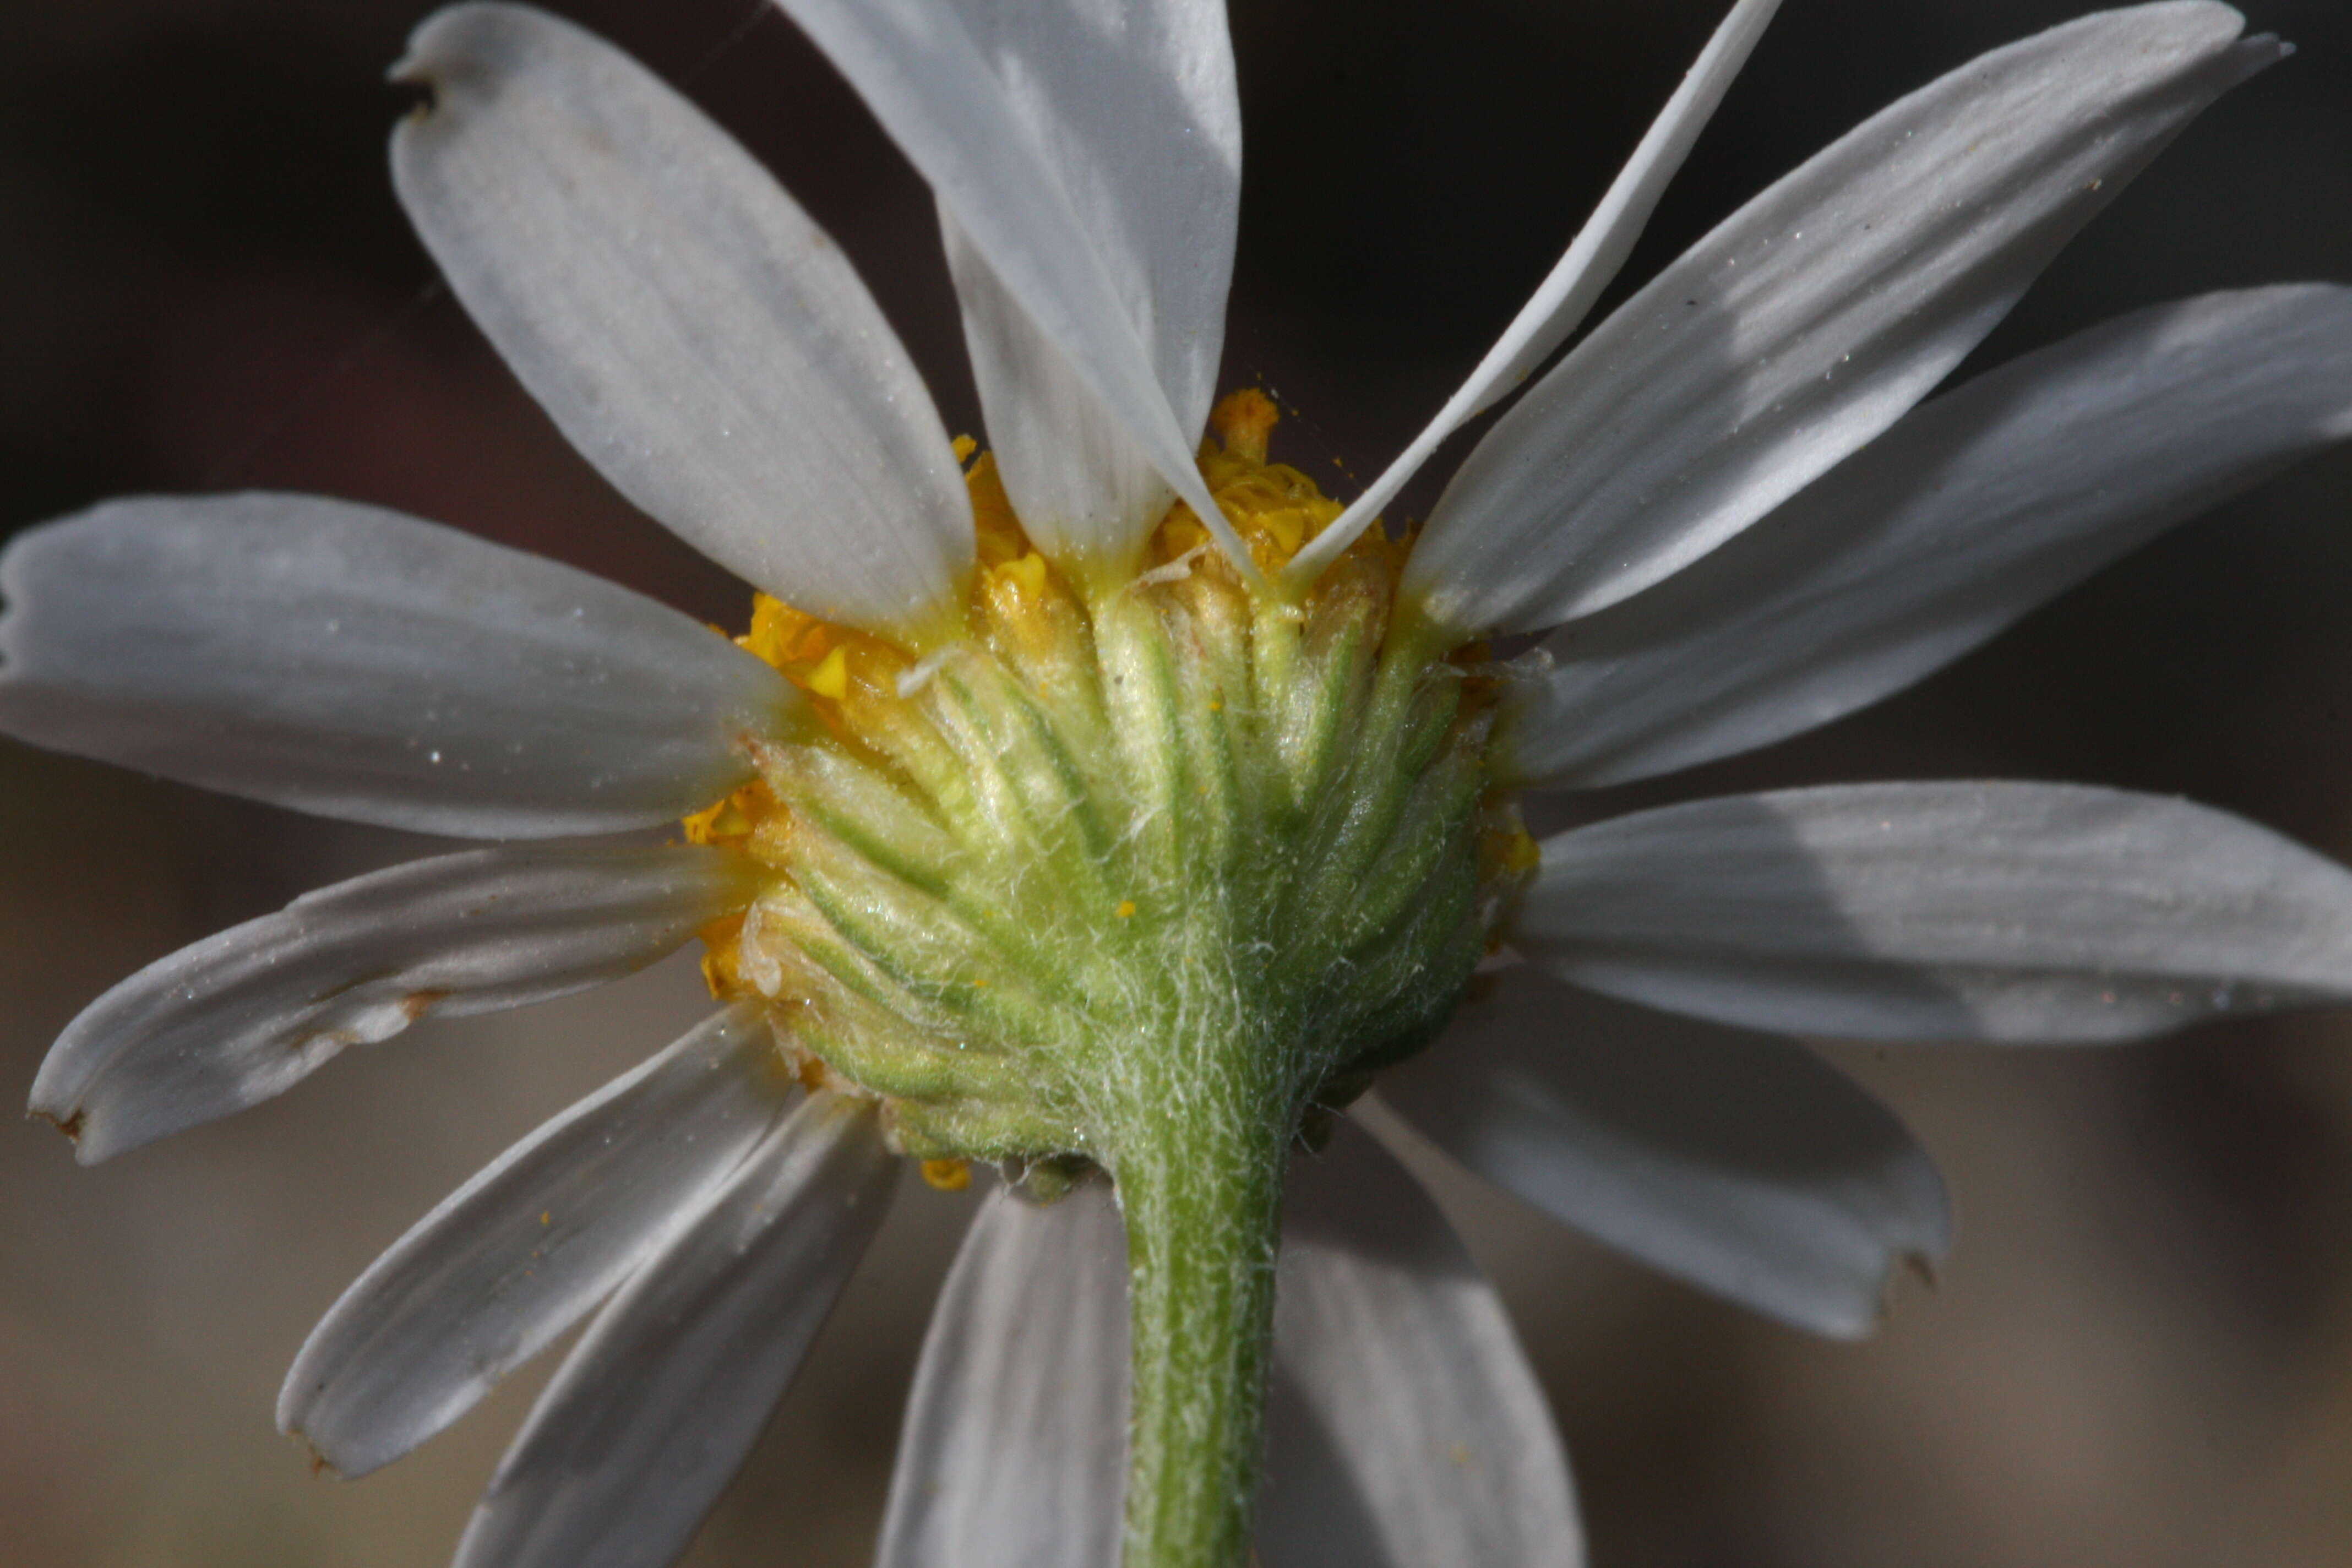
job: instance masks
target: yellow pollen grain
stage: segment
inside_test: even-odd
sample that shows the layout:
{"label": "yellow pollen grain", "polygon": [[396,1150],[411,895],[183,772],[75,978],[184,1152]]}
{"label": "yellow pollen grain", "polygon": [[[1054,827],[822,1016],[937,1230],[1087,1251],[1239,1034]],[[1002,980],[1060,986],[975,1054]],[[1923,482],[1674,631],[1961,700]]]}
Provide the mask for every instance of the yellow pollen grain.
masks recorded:
{"label": "yellow pollen grain", "polygon": [[735,913],[704,926],[698,933],[707,948],[699,964],[705,982],[714,999],[724,1000],[741,995],[744,988],[740,970],[740,939],[745,916]]}
{"label": "yellow pollen grain", "polygon": [[1033,598],[1042,598],[1047,588],[1047,565],[1043,556],[1033,550],[1013,560],[1009,561],[992,569],[996,580],[1013,587],[1019,593]]}
{"label": "yellow pollen grain", "polygon": [[1132,900],[1122,900],[1117,907],[1115,913],[1117,919],[1125,920],[1131,918],[1138,912],[1138,905]]}
{"label": "yellow pollen grain", "polygon": [[1256,388],[1240,390],[1219,401],[1211,415],[1211,422],[1227,453],[1261,464],[1266,460],[1270,432],[1281,417],[1274,402]]}
{"label": "yellow pollen grain", "polygon": [[924,1181],[937,1190],[952,1193],[965,1190],[971,1183],[970,1161],[960,1158],[923,1160],[919,1169]]}
{"label": "yellow pollen grain", "polygon": [[1515,835],[1508,849],[1507,869],[1515,874],[1527,874],[1538,868],[1541,863],[1541,849],[1531,836],[1523,829]]}
{"label": "yellow pollen grain", "polygon": [[960,435],[952,439],[951,447],[958,463],[968,463],[978,449],[978,441],[968,435]]}
{"label": "yellow pollen grain", "polygon": [[543,1211],[539,1219],[543,1227],[551,1224],[551,1211]]}
{"label": "yellow pollen grain", "polygon": [[807,689],[817,695],[837,701],[845,700],[848,694],[848,668],[845,647],[835,647],[806,679]]}

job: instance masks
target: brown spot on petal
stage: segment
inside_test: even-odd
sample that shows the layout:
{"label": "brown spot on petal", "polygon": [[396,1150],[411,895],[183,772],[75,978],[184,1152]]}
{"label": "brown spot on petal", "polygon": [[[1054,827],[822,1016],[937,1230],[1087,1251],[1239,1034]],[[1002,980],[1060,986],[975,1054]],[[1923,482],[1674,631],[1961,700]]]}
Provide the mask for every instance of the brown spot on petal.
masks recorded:
{"label": "brown spot on petal", "polygon": [[409,1023],[414,1024],[448,997],[451,992],[446,990],[423,990],[412,994],[402,1001],[401,1009]]}
{"label": "brown spot on petal", "polygon": [[289,1431],[288,1435],[302,1446],[308,1459],[311,1475],[314,1479],[323,1475],[341,1480],[346,1478],[299,1428]]}
{"label": "brown spot on petal", "polygon": [[46,1111],[36,1111],[32,1114],[48,1122],[69,1140],[78,1144],[85,1129],[88,1112],[79,1109],[62,1120]]}

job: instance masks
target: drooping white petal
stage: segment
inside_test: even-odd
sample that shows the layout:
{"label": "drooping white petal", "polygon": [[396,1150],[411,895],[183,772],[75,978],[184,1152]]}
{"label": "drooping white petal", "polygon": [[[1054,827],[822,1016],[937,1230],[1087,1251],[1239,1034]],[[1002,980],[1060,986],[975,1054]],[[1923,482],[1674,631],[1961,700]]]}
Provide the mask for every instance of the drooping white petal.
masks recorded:
{"label": "drooping white petal", "polygon": [[1796,1327],[1835,1337],[1857,1337],[1874,1326],[1892,1272],[1907,1258],[1939,1259],[1950,1246],[1949,1202],[1932,1160],[1898,1120],[1852,1080],[1795,1041],[1673,1016],[1570,989],[1522,967],[1503,973],[1462,1007],[1439,1047],[1381,1079],[1381,1097],[1452,1155],[1524,1200],[1669,1274]]}
{"label": "drooping white petal", "polygon": [[522,5],[462,5],[437,12],[418,28],[396,76],[428,89],[432,100],[397,130],[392,150],[396,189],[414,223],[471,315],[559,426],[622,493],[709,556],[763,589],[824,618],[918,635],[954,600],[974,552],[970,503],[943,427],[908,355],[842,253],[740,147],[650,72],[576,26]]}
{"label": "drooping white petal", "polygon": [[[1109,7],[1093,0],[949,0],[1002,83],[1009,108],[1067,195],[1070,211],[1141,340],[1181,433],[1198,438],[1215,387],[1236,227],[1241,164],[1239,108],[1223,0],[1151,0]],[[1171,490],[1076,368],[1017,300],[942,200],[941,222],[992,444],[1009,495],[1029,534],[1055,559],[1082,554],[1123,566],[1168,508]]]}
{"label": "drooping white petal", "polygon": [[300,496],[247,495],[120,500],[19,535],[0,557],[0,731],[32,742],[320,815],[409,829],[482,837],[571,836],[656,826],[706,805],[753,775],[743,739],[787,731],[804,710],[801,698],[772,670],[679,613],[583,572],[384,510]]}
{"label": "drooping white petal", "polygon": [[1633,599],[1562,629],[1549,645],[1555,668],[1516,698],[1498,744],[1502,764],[1517,783],[1577,786],[1617,784],[1760,745],[1837,718],[1897,690],[1986,640],[2030,610],[2150,538],[2352,433],[2352,289],[2309,284],[2216,295],[2139,312],[2019,361],[1924,406],[1746,533]]}
{"label": "drooping white petal", "polygon": [[499,1469],[457,1551],[455,1568],[666,1568],[747,1455],[887,1210],[898,1163],[882,1142],[874,1112],[825,1090],[815,1095],[761,1142],[700,1214],[683,1219],[600,1313],[541,1399]]}
{"label": "drooping white petal", "polygon": [[[1230,255],[1239,135],[1221,8],[1207,0],[1162,0],[1123,7],[1032,0],[777,0],[852,83],[935,192],[950,219],[950,246],[994,438],[1036,490],[1012,492],[1020,507],[1086,505],[1087,516],[1041,515],[1039,525],[1071,547],[1109,552],[1140,539],[1137,479],[1125,445],[1196,510],[1246,575],[1256,571],[1202,482],[1193,457],[1203,397],[1197,378],[1214,377]],[[1083,481],[1049,477],[1045,443],[1065,434],[1080,442],[1079,456],[1111,465]],[[1089,390],[1118,429],[1077,415],[1070,374]]]}
{"label": "drooping white petal", "polygon": [[696,1213],[782,1114],[796,1083],[782,1064],[767,1023],[756,1009],[738,1006],[719,1014],[645,1064],[556,1117],[503,1154],[404,1236],[347,1290],[310,1337],[287,1376],[277,1411],[280,1430],[301,1436],[344,1477],[356,1477],[402,1456],[469,1410],[507,1373],[531,1357],[628,1277],[679,1216]]}
{"label": "drooping white petal", "polygon": [[1286,1192],[1286,1227],[1277,1290],[1271,1443],[1256,1530],[1266,1568],[1307,1568],[1333,1562],[1398,1568],[1445,1563],[1473,1568],[1577,1568],[1585,1555],[1565,1458],[1542,1393],[1493,1289],[1419,1185],[1361,1130],[1342,1121],[1322,1155],[1297,1159]]}
{"label": "drooping white petal", "polygon": [[1569,249],[1465,382],[1418,437],[1333,524],[1293,557],[1283,575],[1296,584],[1308,584],[1377,518],[1448,436],[1514,390],[1578,328],[1626,261],[1666,189],[1779,9],[1780,0],[1738,0]]}
{"label": "drooping white petal", "polygon": [[1109,1568],[1118,1558],[1127,1430],[1129,1351],[1124,1237],[1108,1186],[1088,1185],[1045,1207],[1001,1191],[991,1197],[966,1238],[934,1311],[903,1424],[877,1562],[877,1568]]}
{"label": "drooping white petal", "polygon": [[1748,205],[1601,325],[1488,433],[1449,485],[1410,562],[1402,588],[1444,624],[1469,632],[1525,631],[1596,612],[1658,581],[1721,544],[1895,423],[1981,342],[2053,254],[2213,99],[2284,55],[2274,39],[2238,41],[2243,17],[2211,0],[2172,0],[2083,18],[1984,57],[1883,112]]}
{"label": "drooping white petal", "polygon": [[1626,999],[1747,1026],[1849,1037],[2100,1043],[2150,1035],[2221,1014],[2352,1000],[2352,872],[2246,821],[2181,801],[2081,786],[1989,782],[1835,786],[1698,802],[1622,817],[1554,837],[1544,846],[1542,868],[1507,934],[1521,952],[1560,977]]}
{"label": "drooping white petal", "polygon": [[105,993],[69,1025],[42,1064],[29,1106],[74,1135],[79,1161],[88,1164],[262,1101],[291,1087],[349,1046],[383,1041],[431,1012],[457,1017],[547,1000],[614,981],[666,955],[707,923],[753,896],[740,860],[718,851],[681,847],[585,847],[483,850],[412,862],[308,894],[281,911],[220,932],[152,965]]}

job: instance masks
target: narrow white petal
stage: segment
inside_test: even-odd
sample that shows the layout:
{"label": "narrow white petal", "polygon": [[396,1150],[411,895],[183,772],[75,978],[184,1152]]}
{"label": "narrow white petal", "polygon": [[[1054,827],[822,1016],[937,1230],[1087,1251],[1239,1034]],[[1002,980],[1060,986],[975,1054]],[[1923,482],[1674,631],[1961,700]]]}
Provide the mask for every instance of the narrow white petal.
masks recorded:
{"label": "narrow white petal", "polygon": [[674,1560],[751,1447],[887,1210],[898,1163],[881,1141],[873,1113],[828,1091],[815,1095],[761,1142],[701,1213],[682,1220],[599,1314],[547,1390],[499,1468],[458,1549],[455,1568],[663,1568]]}
{"label": "narrow white petal", "polygon": [[2352,1000],[2352,872],[2247,821],[2178,800],[2071,785],[1937,782],[1831,787],[1699,802],[1622,817],[1558,837],[1544,845],[1542,869],[1507,933],[1520,952],[1562,978],[1634,1001],[1748,1026],[1845,1037],[2099,1042],[2147,1036],[2221,1014]]}
{"label": "narrow white petal", "polygon": [[1785,1037],[1734,1031],[1569,989],[1523,967],[1506,972],[1464,1005],[1439,1047],[1381,1079],[1381,1096],[1450,1154],[1526,1201],[1665,1272],[1788,1324],[1834,1337],[1860,1336],[1875,1324],[1891,1275],[1906,1258],[1939,1259],[1950,1246],[1949,1202],[1933,1161],[1890,1110],[1810,1050]]}
{"label": "narrow white petal", "polygon": [[2310,284],[2217,295],[2141,311],[2025,358],[1927,405],[1748,531],[1633,600],[1563,628],[1549,646],[1555,668],[1516,699],[1501,742],[1507,770],[1520,783],[1594,787],[1666,772],[1778,740],[1856,710],[1919,679],[2125,552],[2352,432],[2352,289]]}
{"label": "narrow white petal", "polygon": [[108,991],[68,1025],[41,1066],[29,1107],[74,1134],[80,1161],[89,1163],[260,1102],[288,1089],[349,1046],[385,1040],[428,1014],[460,1016],[536,1003],[614,981],[667,954],[709,921],[747,903],[753,893],[738,858],[705,848],[593,846],[481,850],[408,863],[305,895],[280,912],[227,930],[156,963]]}
{"label": "narrow white petal", "polygon": [[1118,1557],[1127,1429],[1129,1350],[1123,1232],[1108,1186],[1088,1185],[1045,1207],[1001,1191],[990,1198],[967,1237],[934,1311],[907,1410],[877,1561],[877,1568],[1111,1568]]}
{"label": "narrow white petal", "polygon": [[940,221],[950,268],[961,304],[965,339],[982,401],[988,443],[995,455],[1009,500],[1040,551],[1066,568],[1114,577],[1126,569],[1175,496],[1159,470],[1006,288],[943,203]]}
{"label": "narrow white petal", "polygon": [[[1181,433],[1198,438],[1215,387],[1236,227],[1241,164],[1239,108],[1223,0],[1148,0],[1110,7],[1093,0],[948,0],[1003,85],[1009,108],[1068,198],[1070,210],[1146,350]],[[1122,565],[1144,542],[1173,498],[1167,483],[957,222],[950,202],[940,215],[991,441],[1013,504],[1041,549],[1058,559],[1084,555]]]}
{"label": "narrow white petal", "polygon": [[2283,56],[2274,39],[2238,41],[2243,17],[2211,0],[2172,0],[2089,16],[1984,57],[1883,112],[1750,203],[1601,324],[1488,433],[1451,482],[1409,564],[1404,587],[1444,624],[1476,633],[1535,629],[1605,608],[1705,555],[1885,430],[1931,390],[1997,323],[2054,253],[2217,96]]}
{"label": "narrow white petal", "polygon": [[1559,262],[1436,417],[1332,526],[1296,555],[1284,573],[1293,582],[1308,584],[1379,516],[1448,435],[1516,389],[1580,323],[1626,261],[1665,191],[1779,9],[1780,0],[1738,0]]}
{"label": "narrow white petal", "polygon": [[402,1456],[467,1412],[507,1373],[531,1357],[628,1277],[678,1216],[696,1212],[783,1113],[795,1086],[758,1010],[740,1007],[722,1012],[639,1068],[559,1115],[503,1154],[404,1236],[347,1290],[310,1337],[290,1370],[278,1400],[279,1429],[300,1435],[344,1477],[356,1477]]}
{"label": "narrow white petal", "polygon": [[1266,1568],[1307,1568],[1335,1563],[1399,1568],[1441,1563],[1474,1568],[1577,1568],[1585,1555],[1564,1453],[1541,1390],[1495,1292],[1430,1199],[1367,1132],[1342,1121],[1323,1154],[1297,1159],[1286,1193],[1286,1232],[1278,1282],[1273,1429],[1256,1531]]}
{"label": "narrow white petal", "polygon": [[247,495],[116,501],[19,535],[0,557],[0,730],[32,742],[316,814],[408,829],[485,837],[570,836],[656,826],[700,808],[752,777],[744,738],[781,733],[797,721],[803,700],[774,671],[681,614],[585,573],[375,508],[297,496]]}
{"label": "narrow white petal", "polygon": [[416,30],[397,76],[427,88],[432,101],[398,129],[393,144],[395,185],[411,218],[474,319],[562,429],[622,493],[711,557],[767,591],[824,618],[903,632],[919,631],[955,598],[974,551],[969,500],[939,416],[907,354],[842,253],[745,152],[680,96],[619,51],[570,23],[520,5],[464,5],[439,11]]}
{"label": "narrow white petal", "polygon": [[[1198,512],[1246,575],[1256,570],[1209,494],[1193,459],[1200,416],[1192,374],[1214,375],[1232,236],[1227,178],[1238,179],[1238,132],[1221,16],[1201,0],[1119,7],[993,0],[777,0],[855,86],[951,215],[960,287],[979,313],[971,330],[983,391],[1000,396],[1034,374],[1048,345],[1065,363],[1037,382],[1038,402],[991,434],[1021,448],[1016,463],[1039,475],[1049,426],[1071,407],[1070,392],[1052,378],[1067,372],[1091,391],[1139,457]],[[1043,521],[1067,542],[1126,542],[1138,520],[1104,515]],[[1048,485],[1039,495],[1059,501],[1092,492],[1122,505],[1132,500],[1133,477],[1122,468],[1094,486]],[[1207,226],[1164,258],[1151,250],[1164,233],[1181,230],[1188,215]],[[1091,459],[1105,454],[1101,426],[1082,421],[1073,427]],[[1024,313],[1034,334],[1004,316],[1007,302]]]}

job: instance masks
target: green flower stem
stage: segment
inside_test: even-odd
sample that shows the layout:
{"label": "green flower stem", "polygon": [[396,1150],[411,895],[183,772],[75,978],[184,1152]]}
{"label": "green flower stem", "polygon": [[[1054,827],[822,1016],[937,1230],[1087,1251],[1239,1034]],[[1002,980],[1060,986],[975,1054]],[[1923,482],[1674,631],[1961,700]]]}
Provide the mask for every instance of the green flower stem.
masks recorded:
{"label": "green flower stem", "polygon": [[1249,1521],[1263,1441],[1265,1380],[1270,1352],[1282,1175],[1293,1112],[1286,1073],[1268,1070],[1283,1055],[1253,1043],[1185,1084],[1174,1084],[1123,1143],[1115,1171],[1129,1246],[1132,1389],[1123,1568],[1242,1568],[1249,1560]]}

